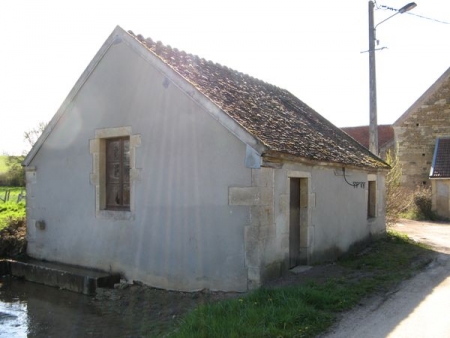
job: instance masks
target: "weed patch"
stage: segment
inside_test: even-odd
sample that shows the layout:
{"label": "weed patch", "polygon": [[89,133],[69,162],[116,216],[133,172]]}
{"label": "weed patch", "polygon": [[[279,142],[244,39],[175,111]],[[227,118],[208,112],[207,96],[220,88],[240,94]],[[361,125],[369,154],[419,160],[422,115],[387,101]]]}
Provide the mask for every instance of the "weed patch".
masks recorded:
{"label": "weed patch", "polygon": [[6,203],[0,203],[0,230],[1,230],[8,226],[12,223],[22,221],[25,219],[26,211],[25,203],[23,202],[18,203],[12,202],[8,202]]}
{"label": "weed patch", "polygon": [[[179,326],[171,333],[171,337],[313,337],[324,331],[330,326],[341,311],[350,309],[364,297],[378,291],[385,291],[397,283],[409,277],[422,267],[429,261],[431,252],[426,246],[413,242],[405,236],[394,232],[389,232],[386,236],[373,243],[363,253],[352,255],[335,263],[345,268],[346,272],[343,277],[330,279],[320,283],[311,282],[305,285],[257,290],[239,298],[201,305],[195,310],[189,313],[179,322]],[[424,264],[417,264],[418,260]]]}
{"label": "weed patch", "polygon": [[322,304],[332,302],[335,307],[340,301],[337,296],[330,297],[331,290],[317,290],[313,286],[304,288],[287,288],[279,290],[271,289],[263,289],[255,291],[244,297],[220,302],[215,304],[207,304],[190,313],[184,320],[180,329],[175,336],[180,337],[276,337],[282,332],[287,336],[309,336],[320,332],[320,328],[329,326],[334,318],[321,309],[327,306]]}
{"label": "weed patch", "polygon": [[25,226],[26,210],[25,201],[18,203],[9,201],[9,202],[4,203],[0,201],[0,257],[13,257],[24,253],[26,249],[26,224]]}

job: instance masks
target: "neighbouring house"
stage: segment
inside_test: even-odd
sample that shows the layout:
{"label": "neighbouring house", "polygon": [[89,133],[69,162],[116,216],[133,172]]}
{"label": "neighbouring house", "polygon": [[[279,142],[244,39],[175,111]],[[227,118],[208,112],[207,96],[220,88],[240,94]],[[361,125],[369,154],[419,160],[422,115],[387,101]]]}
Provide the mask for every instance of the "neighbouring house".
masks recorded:
{"label": "neighbouring house", "polygon": [[[378,148],[379,152],[378,156],[386,161],[387,152],[395,152],[394,131],[392,125],[377,125],[378,133]],[[366,148],[369,149],[369,126],[359,126],[355,127],[348,127],[340,128],[352,137]]]}
{"label": "neighbouring house", "polygon": [[36,258],[116,272],[131,280],[138,280],[155,287],[188,291],[203,289],[234,291],[247,291],[297,265],[333,259],[345,252],[353,245],[385,231],[384,186],[388,165],[287,91],[228,68],[142,37],[117,27],[95,56],[26,158],[28,254]]}
{"label": "neighbouring house", "polygon": [[445,138],[437,138],[430,175],[430,179],[432,184],[432,206],[439,216],[450,220],[450,136]]}
{"label": "neighbouring house", "polygon": [[[439,140],[443,140],[441,144],[446,144],[445,138],[450,137],[450,67],[442,75],[400,118],[393,124],[399,161],[402,166],[402,185],[412,190],[420,186],[432,188],[433,196],[433,209],[441,216],[448,217],[448,193],[444,193],[446,179],[442,176],[443,166],[448,165],[439,162],[446,157],[442,155],[436,156],[439,152]],[[441,163],[438,172],[433,167],[433,161]],[[443,202],[444,195],[447,202]],[[444,203],[447,207],[443,208]],[[441,149],[449,149],[442,147]]]}

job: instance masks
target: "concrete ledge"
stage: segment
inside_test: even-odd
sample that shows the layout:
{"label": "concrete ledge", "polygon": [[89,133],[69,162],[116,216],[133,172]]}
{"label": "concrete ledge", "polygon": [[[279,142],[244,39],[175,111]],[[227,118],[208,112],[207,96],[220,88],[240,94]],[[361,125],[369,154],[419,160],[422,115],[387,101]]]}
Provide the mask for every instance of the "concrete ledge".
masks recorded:
{"label": "concrete ledge", "polygon": [[3,276],[10,275],[11,273],[10,261],[8,260],[3,260],[5,259],[1,260],[0,261],[0,277]]}
{"label": "concrete ledge", "polygon": [[0,272],[6,271],[13,276],[23,278],[29,281],[72,291],[89,295],[95,294],[97,287],[112,288],[115,284],[120,282],[120,274],[110,274],[100,271],[66,265],[35,260],[31,259],[22,261],[8,260],[0,261]]}

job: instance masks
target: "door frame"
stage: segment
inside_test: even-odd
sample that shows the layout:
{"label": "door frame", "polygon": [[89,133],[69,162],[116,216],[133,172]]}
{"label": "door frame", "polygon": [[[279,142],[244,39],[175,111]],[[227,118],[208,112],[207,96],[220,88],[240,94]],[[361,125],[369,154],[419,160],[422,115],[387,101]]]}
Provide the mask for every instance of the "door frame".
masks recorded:
{"label": "door frame", "polygon": [[287,177],[287,196],[288,194],[287,203],[287,233],[288,231],[287,265],[289,269],[293,267],[294,262],[291,262],[291,233],[290,229],[291,217],[291,198],[290,194],[291,188],[291,183],[294,179],[299,185],[299,193],[300,197],[299,200],[300,204],[299,208],[300,212],[299,217],[299,236],[300,234],[299,245],[300,252],[295,265],[307,265],[310,261],[311,249],[312,245],[311,222],[311,216],[312,198],[313,194],[311,194],[311,173],[296,171],[289,171]]}

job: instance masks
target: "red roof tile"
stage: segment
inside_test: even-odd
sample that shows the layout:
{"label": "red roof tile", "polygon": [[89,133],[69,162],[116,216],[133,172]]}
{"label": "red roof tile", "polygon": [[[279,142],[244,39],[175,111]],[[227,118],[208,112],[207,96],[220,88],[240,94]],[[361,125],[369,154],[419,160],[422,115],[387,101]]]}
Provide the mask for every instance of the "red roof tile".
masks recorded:
{"label": "red roof tile", "polygon": [[[359,126],[357,127],[348,127],[340,128],[369,150],[369,126]],[[378,145],[379,149],[383,147],[388,144],[394,140],[394,131],[392,125],[378,125]]]}
{"label": "red roof tile", "polygon": [[214,103],[252,135],[258,139],[271,151],[303,158],[310,160],[328,162],[373,168],[390,168],[387,165],[296,97],[287,91],[226,67],[177,50],[162,44],[129,32],[132,36]]}

